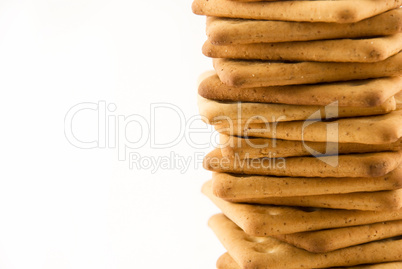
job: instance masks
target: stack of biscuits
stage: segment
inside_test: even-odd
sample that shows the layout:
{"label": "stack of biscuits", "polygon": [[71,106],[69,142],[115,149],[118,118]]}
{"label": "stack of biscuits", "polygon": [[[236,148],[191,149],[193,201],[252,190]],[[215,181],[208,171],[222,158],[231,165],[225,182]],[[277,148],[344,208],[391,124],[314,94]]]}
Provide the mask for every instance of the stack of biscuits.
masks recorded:
{"label": "stack of biscuits", "polygon": [[311,0],[288,1],[234,0],[194,0],[192,8],[194,13],[207,16],[207,39],[202,52],[213,59],[214,71],[205,74],[200,81],[198,103],[201,116],[219,132],[219,146],[205,157],[204,167],[213,172],[212,180],[203,185],[203,192],[223,213],[212,217],[208,223],[228,252],[217,261],[217,269],[258,268],[280,269],[289,268],[402,268],[402,38],[402,0],[335,0],[331,1]]}

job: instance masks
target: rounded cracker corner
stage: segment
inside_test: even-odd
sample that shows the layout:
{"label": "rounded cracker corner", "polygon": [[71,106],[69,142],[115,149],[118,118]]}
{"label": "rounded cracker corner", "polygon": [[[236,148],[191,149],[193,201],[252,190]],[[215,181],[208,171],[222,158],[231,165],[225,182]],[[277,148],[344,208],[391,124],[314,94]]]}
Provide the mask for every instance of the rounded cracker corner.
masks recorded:
{"label": "rounded cracker corner", "polygon": [[192,3],[191,8],[193,13],[197,15],[203,15],[202,6],[200,2],[202,1],[198,0],[194,0]]}
{"label": "rounded cracker corner", "polygon": [[229,258],[231,258],[228,253],[226,253],[224,254],[218,258],[217,262],[216,263],[216,268],[226,268],[228,264],[231,264],[232,262],[233,261]]}
{"label": "rounded cracker corner", "polygon": [[388,50],[387,45],[382,42],[377,40],[378,41],[368,41],[365,56],[368,62],[374,62],[372,63],[383,61],[390,57],[394,56],[393,55],[389,56],[386,52]]}
{"label": "rounded cracker corner", "polygon": [[383,197],[381,202],[385,205],[383,209],[383,210],[387,210],[396,211],[401,209],[402,207],[402,200],[401,196],[402,194],[402,190],[396,190],[392,191],[389,191],[393,194]]}
{"label": "rounded cracker corner", "polygon": [[214,29],[217,27],[214,27],[210,26],[208,30],[207,28],[207,33],[208,41],[213,45],[227,45],[231,43],[231,42],[227,41],[229,40],[227,35],[225,32]]}
{"label": "rounded cracker corner", "polygon": [[208,158],[208,155],[204,157],[203,162],[203,167],[205,170],[212,171],[214,170],[214,168],[211,164],[210,162],[210,158]]}
{"label": "rounded cracker corner", "polygon": [[222,77],[220,77],[222,82],[228,86],[233,87],[242,87],[245,82],[245,81],[242,75],[240,74],[235,70],[234,70],[229,74],[225,75],[224,73]]}
{"label": "rounded cracker corner", "polygon": [[220,150],[221,149],[214,149],[214,150],[210,152],[204,157],[203,162],[203,168],[210,171],[215,171],[213,170],[219,169],[219,161],[221,157]]}
{"label": "rounded cracker corner", "polygon": [[388,172],[390,164],[383,160],[379,160],[374,162],[369,162],[365,165],[367,165],[367,175],[371,177],[380,177],[386,175],[389,171]]}
{"label": "rounded cracker corner", "polygon": [[227,63],[232,61],[228,59],[217,58],[213,58],[213,63],[214,67],[217,72],[218,76],[222,83],[226,84],[226,86],[237,87],[241,87],[245,82],[245,80],[241,71],[239,71],[236,67],[232,67]]}
{"label": "rounded cracker corner", "polygon": [[264,228],[264,225],[260,223],[260,221],[258,218],[258,216],[252,215],[256,217],[250,217],[242,221],[242,225],[241,227],[246,234],[250,236],[259,237],[266,237],[272,235],[272,234],[265,232],[263,232]]}
{"label": "rounded cracker corner", "polygon": [[371,91],[373,92],[371,93],[365,98],[367,106],[372,107],[380,106],[381,105],[385,103],[388,99],[385,98],[382,92],[375,91]]}
{"label": "rounded cracker corner", "polygon": [[[397,131],[392,129],[388,129],[387,126],[384,126],[382,135],[382,139],[381,143],[393,143],[397,141],[401,138]],[[389,112],[388,114],[390,114]]]}
{"label": "rounded cracker corner", "polygon": [[208,41],[205,41],[202,47],[202,52],[204,56],[211,58],[216,58],[214,53],[213,54],[212,46],[213,46],[210,41],[206,40]]}
{"label": "rounded cracker corner", "polygon": [[227,187],[220,181],[216,179],[213,179],[212,184],[212,188],[213,194],[217,197],[229,201],[227,200],[231,198],[228,197],[228,187]]}
{"label": "rounded cracker corner", "polygon": [[395,188],[393,189],[398,189],[402,188],[402,176],[400,177],[398,177],[396,182],[395,182],[393,186]]}
{"label": "rounded cracker corner", "polygon": [[208,221],[207,223],[209,227],[211,227],[215,226],[216,223],[221,221],[221,220],[223,216],[223,214],[216,214],[212,216],[211,216]]}

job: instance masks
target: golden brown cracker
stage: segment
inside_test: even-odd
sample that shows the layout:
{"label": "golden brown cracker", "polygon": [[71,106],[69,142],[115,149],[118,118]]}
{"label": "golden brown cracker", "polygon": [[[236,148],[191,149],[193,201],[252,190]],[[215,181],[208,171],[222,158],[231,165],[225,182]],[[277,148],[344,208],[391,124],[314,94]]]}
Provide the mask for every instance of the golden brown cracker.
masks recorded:
{"label": "golden brown cracker", "polygon": [[316,120],[338,118],[348,118],[386,114],[396,109],[396,102],[393,96],[377,107],[336,107],[336,111],[334,114],[334,109],[328,109],[327,106],[314,106],[296,105],[282,104],[231,102],[221,102],[208,99],[198,96],[198,103],[199,113],[205,122],[212,125],[218,124],[229,121],[238,122],[244,122],[251,121],[255,123],[307,120]]}
{"label": "golden brown cracker", "polygon": [[292,21],[325,22],[347,23],[356,22],[375,16],[391,9],[399,7],[402,3],[400,0],[388,0],[338,1],[286,1],[264,2],[242,2],[227,0],[193,0],[192,9],[195,14],[220,17],[269,20]]}
{"label": "golden brown cracker", "polygon": [[234,158],[222,157],[220,149],[215,149],[204,157],[204,168],[211,171],[237,174],[273,176],[298,177],[378,177],[383,176],[399,167],[402,162],[402,151],[396,152],[386,152],[327,156],[301,157],[275,158],[241,159],[236,156]]}
{"label": "golden brown cracker", "polygon": [[402,220],[396,221],[384,222],[359,226],[334,229],[330,229],[318,231],[297,233],[286,235],[276,235],[275,238],[311,252],[320,253],[328,252],[374,241],[381,240],[402,235]]}
{"label": "golden brown cracker", "polygon": [[213,58],[221,58],[251,60],[278,61],[305,61],[328,62],[376,62],[384,60],[394,55],[402,50],[402,34],[394,34],[396,35],[372,38],[327,40],[296,42],[266,43],[257,43],[237,45],[226,45],[220,46],[214,45],[208,40],[205,42],[202,50],[205,56]]}
{"label": "golden brown cracker", "polygon": [[299,121],[287,122],[265,123],[250,123],[225,122],[214,127],[217,131],[224,134],[234,136],[268,138],[301,141],[324,142],[347,143],[374,144],[380,144],[393,143],[399,140],[402,136],[402,110],[397,110],[385,115],[342,119],[330,121]]}
{"label": "golden brown cracker", "polygon": [[356,177],[340,178],[297,177],[284,177],[266,176],[244,175],[225,173],[213,173],[212,177],[213,181],[212,187],[214,195],[225,200],[274,197],[308,196],[313,195],[336,194],[362,192],[373,192],[387,190],[394,190],[402,188],[402,166],[400,166],[384,176],[374,177],[354,178]]}
{"label": "golden brown cracker", "polygon": [[288,85],[311,84],[367,79],[402,75],[402,53],[399,53],[383,61],[372,63],[339,63],[317,62],[298,62],[294,63],[263,61],[254,61],[236,60],[217,58],[213,59],[214,67],[221,81],[227,85],[246,88]]}
{"label": "golden brown cracker", "polygon": [[394,262],[402,260],[402,239],[384,240],[347,248],[326,253],[313,253],[300,249],[271,237],[256,237],[245,234],[238,226],[223,215],[219,214],[212,217],[209,221],[209,225],[223,245],[241,268],[261,268],[272,269],[295,268],[323,268],[343,266],[352,266],[362,264]]}
{"label": "golden brown cracker", "polygon": [[[356,266],[350,267],[346,267],[338,268],[339,269],[398,269],[402,268],[402,262],[391,262],[389,263],[383,263],[368,265]],[[228,253],[224,253],[218,260],[216,265],[218,269],[241,269],[241,268]],[[332,268],[332,269],[336,269],[336,268]],[[309,268],[304,268],[307,269]]]}
{"label": "golden brown cracker", "polygon": [[207,26],[206,30],[209,41],[215,45],[245,44],[256,43],[263,43],[316,40],[352,38],[361,38],[391,35],[398,33],[402,31],[402,8],[389,11],[368,19],[355,23],[348,23],[344,24],[334,23],[321,23],[278,21],[236,19],[212,17],[207,17]]}
{"label": "golden brown cracker", "polygon": [[397,190],[373,192],[364,192],[340,194],[331,194],[307,196],[272,197],[256,198],[252,196],[245,198],[236,197],[232,198],[223,198],[230,202],[256,204],[261,204],[285,206],[296,206],[322,208],[338,209],[357,210],[376,211],[391,210],[398,210],[402,208],[402,189]]}
{"label": "golden brown cracker", "polygon": [[402,150],[402,139],[397,140],[396,142],[383,144],[363,144],[355,143],[317,142],[285,140],[265,138],[254,138],[250,137],[246,138],[234,136],[229,136],[224,134],[220,134],[218,147],[221,148],[222,156],[232,158],[237,157],[241,159],[267,158],[290,157],[320,155],[349,154],[358,153],[369,153],[389,151],[397,151]]}
{"label": "golden brown cracker", "polygon": [[249,88],[244,88],[229,86],[221,82],[218,76],[214,73],[208,72],[201,81],[198,88],[198,94],[205,98],[218,101],[234,101],[265,103],[275,103],[299,105],[313,105],[324,106],[337,101],[339,106],[366,107],[378,106],[401,91],[402,87],[402,77],[393,77],[343,82],[308,85],[299,85],[277,86]]}
{"label": "golden brown cracker", "polygon": [[230,219],[238,225],[246,233],[253,236],[269,236],[327,229],[357,226],[388,221],[402,220],[402,210],[390,211],[367,211],[353,210],[331,209],[324,209],[263,205],[256,205],[233,203],[224,200],[213,195],[212,190],[212,182],[208,181],[202,188],[203,193]]}

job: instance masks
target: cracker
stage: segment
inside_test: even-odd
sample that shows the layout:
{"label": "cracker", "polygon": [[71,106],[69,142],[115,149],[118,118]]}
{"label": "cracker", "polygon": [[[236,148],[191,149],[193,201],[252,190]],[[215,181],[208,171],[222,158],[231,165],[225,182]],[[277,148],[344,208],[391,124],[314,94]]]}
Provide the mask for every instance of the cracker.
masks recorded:
{"label": "cracker", "polygon": [[311,84],[329,82],[345,81],[402,75],[402,53],[399,53],[383,61],[372,63],[343,63],[309,62],[287,63],[263,61],[256,61],[234,60],[218,58],[219,59],[213,59],[214,67],[221,81],[230,86],[245,87],[243,88],[274,86],[304,84]]}
{"label": "cracker", "polygon": [[367,116],[386,114],[396,109],[396,103],[394,97],[392,97],[379,106],[373,107],[336,107],[336,113],[324,106],[313,106],[297,105],[279,104],[257,103],[227,102],[221,102],[208,99],[198,96],[198,103],[199,113],[207,123],[213,125],[228,121],[235,121],[246,122],[252,120],[253,123],[307,120],[317,120],[335,118],[345,118]]}
{"label": "cracker", "polygon": [[292,21],[325,22],[348,23],[357,22],[374,16],[394,8],[399,7],[402,3],[400,0],[373,0],[353,1],[349,0],[341,1],[286,1],[264,2],[253,2],[247,3],[228,0],[193,0],[192,9],[195,14],[222,17],[269,20]]}
{"label": "cracker", "polygon": [[274,86],[269,87],[247,88],[242,88],[229,86],[221,82],[218,76],[214,73],[209,72],[200,83],[198,89],[198,94],[205,98],[218,101],[235,101],[265,103],[275,103],[299,105],[315,105],[322,106],[337,101],[339,106],[367,107],[378,106],[383,103],[388,99],[400,92],[402,88],[402,77],[396,77],[382,78],[335,83],[308,85]]}
{"label": "cracker", "polygon": [[[398,269],[402,267],[402,262],[391,262],[389,263],[382,263],[371,265],[365,265],[359,266],[347,267],[337,268],[340,269]],[[224,253],[218,260],[217,263],[217,269],[241,269],[241,268],[228,253]]]}
{"label": "cracker", "polygon": [[331,209],[318,209],[294,207],[263,205],[256,205],[233,203],[225,201],[213,195],[212,190],[212,184],[209,180],[202,188],[203,193],[230,219],[248,234],[254,236],[269,236],[327,229],[357,226],[388,221],[402,220],[402,210],[392,211],[367,211],[353,210]]}
{"label": "cracker", "polygon": [[204,168],[211,171],[228,173],[252,175],[264,175],[294,177],[379,177],[387,174],[401,165],[402,161],[402,151],[396,152],[386,152],[332,156],[316,157],[300,157],[278,158],[245,159],[233,158],[223,158],[220,149],[215,149],[204,158]]}
{"label": "cracker", "polygon": [[344,143],[336,143],[332,142],[326,143],[320,142],[298,141],[262,138],[246,138],[231,136],[220,134],[219,148],[221,148],[222,156],[232,158],[237,157],[241,159],[268,158],[290,157],[305,156],[310,156],[314,154],[327,155],[343,154],[362,153],[369,153],[389,151],[397,151],[402,150],[402,138],[393,143],[383,144],[372,144]]}
{"label": "cracker", "polygon": [[285,235],[276,235],[275,238],[311,252],[320,253],[328,252],[348,247],[385,239],[402,235],[402,220],[397,221],[385,222],[366,225],[352,227],[324,230],[311,232],[307,232]]}
{"label": "cracker", "polygon": [[205,56],[213,58],[222,58],[252,60],[279,61],[305,61],[328,62],[376,62],[384,60],[396,54],[402,50],[402,34],[397,34],[390,36],[361,39],[345,39],[318,41],[291,42],[275,43],[259,43],[240,45],[232,45],[220,46],[214,45],[208,40],[205,42],[202,50]]}
{"label": "cracker", "polygon": [[223,215],[219,214],[212,217],[209,221],[209,225],[223,245],[228,251],[241,268],[266,268],[272,269],[295,268],[323,268],[339,266],[352,266],[361,264],[393,262],[402,260],[402,239],[394,238],[396,239],[369,243],[363,245],[351,247],[326,253],[312,253],[295,247],[271,237],[260,237],[248,236],[231,221]]}
{"label": "cracker", "polygon": [[402,9],[395,9],[356,23],[341,24],[337,23],[321,23],[299,22],[277,21],[251,20],[234,19],[213,17],[208,17],[206,30],[208,39],[212,44],[219,45],[239,44],[262,43],[317,40],[349,38],[361,38],[391,35],[398,33],[402,31]]}
{"label": "cracker", "polygon": [[219,257],[216,264],[217,269],[241,269],[241,268],[233,259],[228,253],[226,253]]}
{"label": "cracker", "polygon": [[399,190],[374,192],[365,192],[341,194],[332,194],[322,195],[304,196],[282,197],[274,197],[256,198],[252,195],[246,198],[234,197],[236,198],[226,198],[225,201],[240,203],[261,204],[285,206],[296,206],[322,208],[338,209],[357,210],[374,211],[393,210],[397,210],[402,208],[402,189],[397,189]]}
{"label": "cracker", "polygon": [[394,190],[402,188],[402,165],[386,175],[378,177],[352,178],[343,178],[292,177],[252,176],[223,173],[213,173],[212,177],[213,181],[213,193],[218,197],[227,200],[273,197],[281,197],[304,196],[338,194],[361,192],[374,192],[388,190]]}
{"label": "cracker", "polygon": [[328,122],[324,121],[319,121],[312,123],[303,121],[285,122],[281,122],[272,124],[262,123],[241,123],[225,122],[219,125],[215,125],[216,130],[221,133],[234,136],[250,137],[269,138],[288,140],[304,141],[323,142],[350,143],[373,144],[379,144],[394,143],[402,137],[402,110],[397,110],[385,115],[366,117],[341,119]]}

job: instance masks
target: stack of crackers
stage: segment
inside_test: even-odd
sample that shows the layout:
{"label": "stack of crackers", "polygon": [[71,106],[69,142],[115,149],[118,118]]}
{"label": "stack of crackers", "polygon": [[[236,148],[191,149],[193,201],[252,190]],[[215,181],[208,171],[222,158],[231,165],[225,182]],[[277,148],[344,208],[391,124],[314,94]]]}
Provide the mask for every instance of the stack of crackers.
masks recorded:
{"label": "stack of crackers", "polygon": [[205,157],[204,167],[213,172],[213,178],[203,186],[203,193],[213,201],[223,213],[212,217],[208,223],[228,252],[218,259],[218,269],[257,268],[402,268],[402,30],[402,0],[335,0],[331,1],[311,0],[288,1],[234,0],[193,0],[193,13],[207,16],[207,39],[202,52],[213,59],[214,72],[206,73],[199,85],[199,109],[206,122],[214,126],[220,134],[220,146]]}

